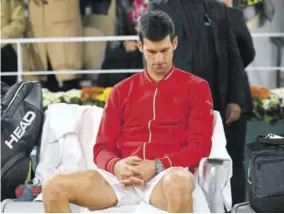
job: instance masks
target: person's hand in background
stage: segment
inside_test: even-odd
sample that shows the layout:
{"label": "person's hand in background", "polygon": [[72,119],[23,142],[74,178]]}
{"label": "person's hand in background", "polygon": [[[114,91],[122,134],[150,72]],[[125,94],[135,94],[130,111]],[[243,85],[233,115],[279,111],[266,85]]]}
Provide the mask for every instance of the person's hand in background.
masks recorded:
{"label": "person's hand in background", "polygon": [[237,104],[231,103],[227,105],[226,114],[226,124],[229,124],[233,122],[238,120],[240,117],[241,113],[241,109],[239,105]]}
{"label": "person's hand in background", "polygon": [[135,52],[133,51],[137,50],[138,46],[137,48],[137,42],[135,41],[124,41],[123,43],[124,49],[125,47],[126,52]]}

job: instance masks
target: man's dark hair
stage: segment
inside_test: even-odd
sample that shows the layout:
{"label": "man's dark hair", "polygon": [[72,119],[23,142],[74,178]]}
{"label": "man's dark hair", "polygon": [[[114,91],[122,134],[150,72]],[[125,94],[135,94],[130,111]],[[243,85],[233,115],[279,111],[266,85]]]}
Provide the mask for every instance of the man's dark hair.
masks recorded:
{"label": "man's dark hair", "polygon": [[175,35],[175,29],[174,24],[172,20],[168,14],[162,11],[155,10],[157,11],[152,11],[148,12],[143,16],[141,18],[138,23],[138,35],[141,42],[143,43],[143,39],[146,38],[151,41],[160,41],[164,39],[169,35],[172,42]]}

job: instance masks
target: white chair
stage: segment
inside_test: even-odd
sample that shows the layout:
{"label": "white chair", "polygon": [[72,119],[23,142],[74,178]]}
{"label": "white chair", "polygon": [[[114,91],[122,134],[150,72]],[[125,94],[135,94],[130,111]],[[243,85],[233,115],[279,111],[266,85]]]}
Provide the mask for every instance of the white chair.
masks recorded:
{"label": "white chair", "polygon": [[[201,202],[201,204],[195,203],[194,208],[195,212],[223,212],[231,210],[231,194],[230,179],[232,175],[232,161],[226,150],[226,139],[224,133],[221,117],[219,113],[214,111],[214,132],[212,138],[212,148],[209,158],[203,158],[195,172],[196,186],[194,196],[196,202]],[[58,112],[60,112],[60,121],[64,121],[71,127],[68,119],[73,118],[80,118],[74,124],[74,130],[71,134],[75,133],[80,145],[81,151],[78,157],[75,157],[74,151],[61,151],[53,154],[61,154],[61,157],[54,158],[61,161],[53,164],[58,168],[52,171],[67,171],[69,166],[63,167],[64,158],[71,162],[72,170],[76,169],[76,163],[80,162],[80,166],[78,165],[77,169],[91,169],[96,167],[93,162],[92,153],[96,135],[96,131],[102,114],[102,110],[96,107],[86,107],[62,104],[55,104],[48,110],[44,127],[55,126],[64,126],[64,124],[60,124],[52,119],[57,117]],[[1,213],[43,213],[43,206],[42,202],[20,202],[14,199],[7,199],[1,203]],[[111,213],[132,212],[165,212],[155,208],[152,206],[141,203],[139,206],[129,206],[109,208],[104,210],[100,210],[95,212]],[[44,155],[41,155],[40,161],[36,173],[42,177],[47,177],[51,174],[50,170],[43,169],[48,164],[44,164]],[[53,151],[57,149],[68,148],[64,146],[64,141],[59,139],[57,143],[53,141],[52,146]],[[81,208],[75,205],[71,206],[73,212],[87,212],[86,208]],[[84,158],[85,165],[82,168],[82,161],[79,157]],[[91,135],[87,130],[94,130]],[[75,108],[78,115],[74,117]],[[49,121],[50,125],[46,125],[47,121]],[[73,159],[77,161],[72,164]],[[46,150],[48,143],[45,148],[40,148]],[[45,174],[48,170],[49,175]],[[43,134],[46,132],[43,129]]]}

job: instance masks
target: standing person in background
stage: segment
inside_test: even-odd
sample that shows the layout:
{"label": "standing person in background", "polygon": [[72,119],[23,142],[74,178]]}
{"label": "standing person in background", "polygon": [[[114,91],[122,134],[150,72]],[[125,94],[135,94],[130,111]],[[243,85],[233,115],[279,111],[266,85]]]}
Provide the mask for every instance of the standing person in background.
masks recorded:
{"label": "standing person in background", "polygon": [[[149,10],[161,10],[168,13],[175,23],[176,29],[176,33],[179,39],[179,45],[175,51],[174,64],[184,70],[192,72],[196,75],[208,81],[212,93],[214,105],[214,109],[221,113],[224,123],[225,131],[230,130],[239,119],[241,114],[241,110],[244,106],[245,101],[244,94],[244,69],[238,46],[236,40],[229,18],[228,8],[221,2],[214,0],[167,0],[160,3],[153,1],[149,6]],[[233,189],[240,188],[233,184]]]}
{"label": "standing person in background", "polygon": [[[81,37],[83,33],[81,18],[79,7],[79,0],[29,0],[29,37],[40,38],[65,37]],[[36,61],[36,69],[39,70],[63,71],[70,70],[79,70],[82,68],[83,46],[82,42],[55,42],[51,43],[32,43],[32,49],[34,53],[34,61]],[[52,91],[66,91],[75,88],[79,88],[79,82],[77,74],[57,74],[55,75],[47,75],[47,77],[40,76],[44,87],[46,87]]]}
{"label": "standing person in background", "polygon": [[238,47],[229,20],[227,7],[222,3],[215,0],[179,0],[153,1],[148,6],[149,10],[161,10],[169,14],[173,21],[176,27],[176,33],[179,39],[180,44],[175,51],[174,63],[183,70],[192,72],[196,75],[208,81],[212,93],[214,104],[214,108],[219,111],[223,118],[225,124],[229,124],[239,119],[244,102],[243,81],[244,83],[244,70]]}
{"label": "standing person in background", "polygon": [[[102,69],[143,69],[143,59],[142,55],[137,46],[137,41],[121,41],[108,43],[108,48],[106,52],[105,59],[102,65]],[[147,4],[142,0],[119,0],[117,7],[117,16],[116,35],[137,35],[137,24],[140,18],[146,13],[147,9]],[[111,73],[109,74],[100,74],[98,80],[98,85],[102,87],[111,87],[123,80],[133,75],[135,73]]]}
{"label": "standing person in background", "polygon": [[[244,151],[246,132],[247,125],[247,121],[252,112],[252,99],[249,84],[248,77],[246,73],[245,74],[244,85],[245,105],[239,120],[235,122],[228,126],[226,130],[227,144],[227,149],[233,161],[233,176],[231,180],[233,201],[234,204],[240,203],[245,201],[246,189],[246,183],[244,167],[243,160],[244,162]],[[228,9],[229,15],[234,33],[236,37],[238,46],[243,63],[245,69],[254,59],[255,55],[255,51],[252,38],[245,21],[243,13],[241,10],[232,7],[232,0],[221,0],[229,7]]]}
{"label": "standing person in background", "polygon": [[[1,0],[1,39],[8,39],[23,38],[25,29],[26,28],[25,23],[25,19],[24,6],[22,0]],[[18,69],[17,64],[17,57],[16,48],[15,44],[7,44],[1,43],[1,72],[17,72]],[[5,82],[7,85],[11,86],[17,82],[17,76],[1,76],[1,81]]]}

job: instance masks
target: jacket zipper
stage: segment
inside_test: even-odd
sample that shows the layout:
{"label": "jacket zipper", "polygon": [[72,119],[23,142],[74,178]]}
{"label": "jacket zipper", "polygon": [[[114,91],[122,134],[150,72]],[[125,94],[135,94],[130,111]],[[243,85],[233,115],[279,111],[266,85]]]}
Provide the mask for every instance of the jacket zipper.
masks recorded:
{"label": "jacket zipper", "polygon": [[147,143],[146,141],[143,145],[143,159],[146,159],[146,144],[151,142],[152,138],[151,126],[151,122],[156,119],[156,108],[155,110],[156,104],[156,97],[158,89],[158,87],[156,87],[153,98],[153,119],[148,122],[149,138]]}
{"label": "jacket zipper", "polygon": [[16,98],[19,92],[23,86],[25,84],[29,82],[30,81],[26,82],[25,82],[21,84],[14,95],[7,108],[1,117],[1,120],[3,118],[6,113],[9,109]]}

